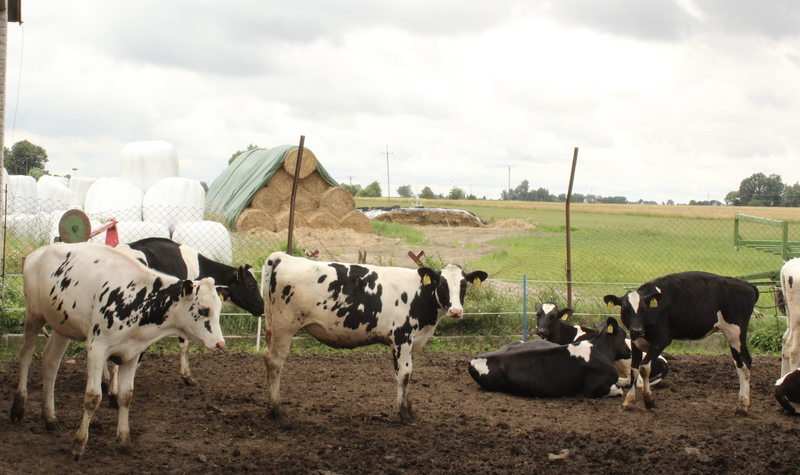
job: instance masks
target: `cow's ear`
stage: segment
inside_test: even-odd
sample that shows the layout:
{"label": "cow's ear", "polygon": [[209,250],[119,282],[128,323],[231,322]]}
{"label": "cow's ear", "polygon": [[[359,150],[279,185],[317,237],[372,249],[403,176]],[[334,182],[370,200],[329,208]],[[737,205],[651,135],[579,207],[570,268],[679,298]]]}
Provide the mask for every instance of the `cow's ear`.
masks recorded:
{"label": "cow's ear", "polygon": [[189,280],[184,280],[182,284],[181,296],[184,297],[193,294],[194,289],[194,285],[193,281]]}
{"label": "cow's ear", "polygon": [[542,304],[539,302],[538,301],[535,305],[535,311],[538,312],[542,310]]}
{"label": "cow's ear", "polygon": [[466,280],[476,286],[480,286],[482,282],[488,278],[488,274],[483,271],[474,271],[466,276]]}
{"label": "cow's ear", "polygon": [[612,310],[616,306],[621,306],[621,302],[620,298],[614,295],[606,295],[603,299],[604,301],[607,305],[608,310]]}
{"label": "cow's ear", "polygon": [[595,329],[595,331],[599,334],[601,334],[607,325],[601,322],[594,322],[593,325]]}
{"label": "cow's ear", "polygon": [[249,272],[254,275],[254,268],[252,265],[248,264],[247,263],[244,267],[244,270],[248,272]]}
{"label": "cow's ear", "polygon": [[433,283],[438,283],[439,277],[439,273],[436,271],[427,267],[422,267],[417,270],[419,277],[420,275],[422,285],[429,285]]}
{"label": "cow's ear", "polygon": [[646,296],[644,300],[646,306],[653,308],[657,308],[658,304],[661,299],[663,295],[659,292],[655,292]]}
{"label": "cow's ear", "polygon": [[223,304],[228,299],[230,295],[229,290],[227,286],[216,286],[216,291],[220,299]]}
{"label": "cow's ear", "polygon": [[559,311],[559,315],[561,319],[565,321],[572,315],[573,311],[571,308],[566,308]]}
{"label": "cow's ear", "polygon": [[236,269],[235,274],[235,279],[237,282],[241,282],[244,278],[245,267],[241,266]]}
{"label": "cow's ear", "polygon": [[617,332],[619,328],[616,319],[610,317],[610,318],[607,319],[606,326],[606,332],[612,334],[618,333]]}

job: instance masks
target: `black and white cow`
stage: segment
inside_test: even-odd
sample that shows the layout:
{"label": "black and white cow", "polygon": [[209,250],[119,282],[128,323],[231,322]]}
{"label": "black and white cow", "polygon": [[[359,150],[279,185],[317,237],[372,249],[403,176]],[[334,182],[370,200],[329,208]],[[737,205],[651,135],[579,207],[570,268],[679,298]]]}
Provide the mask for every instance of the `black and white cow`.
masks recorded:
{"label": "black and white cow", "polygon": [[[237,306],[249,312],[254,316],[263,315],[264,301],[253,271],[253,267],[249,265],[236,267],[217,262],[204,256],[191,247],[177,243],[169,239],[153,237],[122,245],[117,246],[117,250],[130,253],[148,267],[181,279],[195,280],[210,277],[214,279],[216,285],[228,287],[228,298],[223,305]],[[188,358],[189,342],[180,338],[179,343],[180,352],[181,376],[186,385],[194,385],[195,381],[192,376]]]}
{"label": "black and white cow", "polygon": [[[736,279],[703,272],[684,272],[659,277],[622,296],[606,295],[604,299],[610,309],[620,305],[622,321],[631,333],[632,347],[632,376],[634,380],[641,374],[643,385],[642,389],[645,406],[649,409],[654,408],[654,400],[649,381],[652,363],[673,340],[698,340],[721,330],[728,342],[736,365],[740,386],[736,414],[747,414],[750,406],[750,370],[752,361],[746,343],[747,329],[759,292],[753,284]],[[636,385],[632,385],[624,401],[624,407],[631,407],[636,398]]]}
{"label": "black and white cow", "polygon": [[151,270],[133,259],[105,245],[86,243],[67,244],[59,243],[38,249],[26,257],[23,272],[23,285],[26,304],[23,342],[20,351],[20,379],[10,414],[13,423],[24,418],[27,395],[27,379],[36,337],[43,325],[48,324],[53,331],[43,352],[43,404],[42,415],[48,429],[58,429],[54,406],[54,385],[61,358],[71,340],[86,341],[87,377],[83,419],[74,439],[72,453],[75,460],[80,459],[85,449],[91,417],[102,399],[101,384],[103,368],[107,360],[112,359],[120,364],[120,390],[117,433],[117,439],[124,449],[130,450],[130,434],[128,418],[139,354],[155,342],[167,336],[175,335],[201,343],[211,350],[223,349],[225,344],[219,322],[221,302],[218,290],[226,294],[226,289],[215,289],[213,278],[199,281],[182,280]]}
{"label": "black and white cow", "polygon": [[800,259],[792,259],[785,263],[780,272],[781,291],[783,295],[784,311],[787,318],[787,329],[782,338],[782,348],[781,377],[796,369],[800,366]]}
{"label": "black and white cow", "polygon": [[622,358],[630,358],[630,350],[625,342],[626,334],[614,318],[609,318],[605,324],[597,323],[597,335],[592,339],[573,342],[563,346],[541,340],[511,344],[498,351],[480,355],[470,361],[469,374],[484,390],[499,391],[526,397],[569,397],[581,395],[585,397],[596,398],[622,395],[622,390],[615,385],[618,377],[613,361]]}
{"label": "black and white cow", "polygon": [[783,408],[790,414],[795,415],[800,409],[800,368],[789,372],[776,381],[774,390],[776,398]]}
{"label": "black and white cow", "polygon": [[420,350],[431,337],[441,317],[445,315],[459,319],[463,314],[463,301],[468,283],[479,284],[488,277],[484,271],[476,271],[466,274],[460,267],[451,264],[438,271],[423,267],[418,269],[312,261],[278,252],[270,255],[263,266],[262,285],[266,302],[265,358],[270,412],[273,418],[284,418],[280,396],[280,376],[294,335],[302,328],[322,343],[337,348],[352,348],[379,343],[391,346],[397,387],[397,404],[400,420],[407,424],[413,420],[412,406],[408,399],[408,387],[412,372],[411,350]]}
{"label": "black and white cow", "polygon": [[[562,345],[595,337],[597,333],[595,329],[578,325],[570,325],[567,320],[574,310],[567,308],[560,310],[555,303],[536,303],[537,326],[536,333],[543,339]],[[667,361],[662,355],[652,362],[650,385],[654,386],[661,382],[669,371],[669,366]],[[616,386],[627,387],[631,382],[631,358],[614,361],[618,372],[619,378]],[[643,384],[640,377],[637,381],[637,387],[641,388]],[[626,340],[626,341],[630,348],[630,340]]]}

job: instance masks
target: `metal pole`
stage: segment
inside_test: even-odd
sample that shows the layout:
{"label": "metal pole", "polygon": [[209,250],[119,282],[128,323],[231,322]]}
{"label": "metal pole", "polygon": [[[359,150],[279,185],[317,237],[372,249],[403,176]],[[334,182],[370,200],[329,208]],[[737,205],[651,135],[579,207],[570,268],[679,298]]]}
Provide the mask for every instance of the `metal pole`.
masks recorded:
{"label": "metal pole", "polygon": [[578,147],[575,147],[573,157],[566,204],[566,269],[567,291],[567,307],[572,309],[572,279],[571,256],[571,250],[570,209],[573,186],[576,166],[578,151]]}
{"label": "metal pole", "polygon": [[526,311],[527,297],[526,274],[524,274],[523,277],[523,341],[527,341],[527,309]]}
{"label": "metal pole", "polygon": [[290,207],[287,242],[287,254],[292,255],[292,246],[294,221],[295,205],[297,190],[299,183],[299,178],[301,167],[302,156],[304,151],[304,142],[305,136],[301,134],[299,145],[292,190],[290,202]]}

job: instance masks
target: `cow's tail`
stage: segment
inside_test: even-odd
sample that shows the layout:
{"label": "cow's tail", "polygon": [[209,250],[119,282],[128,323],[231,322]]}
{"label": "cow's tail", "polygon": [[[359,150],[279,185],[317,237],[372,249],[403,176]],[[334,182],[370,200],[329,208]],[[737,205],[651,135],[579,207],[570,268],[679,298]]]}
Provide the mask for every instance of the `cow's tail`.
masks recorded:
{"label": "cow's tail", "polygon": [[264,343],[265,353],[270,350],[272,343],[272,338],[273,334],[272,329],[272,310],[271,312],[272,301],[270,297],[269,285],[272,277],[272,268],[271,259],[268,257],[265,261],[262,268],[261,285],[261,290],[264,303]]}

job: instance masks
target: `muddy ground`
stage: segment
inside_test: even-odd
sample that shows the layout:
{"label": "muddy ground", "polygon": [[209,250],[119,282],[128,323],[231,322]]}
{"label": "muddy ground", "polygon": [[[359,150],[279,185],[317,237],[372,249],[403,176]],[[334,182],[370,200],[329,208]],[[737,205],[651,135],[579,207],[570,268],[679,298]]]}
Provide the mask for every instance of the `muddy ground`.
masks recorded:
{"label": "muddy ground", "polygon": [[[192,354],[192,362],[198,385],[189,388],[179,380],[178,354],[149,354],[138,371],[131,420],[134,455],[119,454],[115,440],[116,413],[104,400],[94,419],[84,460],[70,464],[69,448],[80,419],[85,380],[83,358],[65,362],[58,376],[56,402],[62,430],[48,433],[39,417],[41,400],[41,360],[33,361],[27,417],[22,423],[11,425],[7,416],[17,378],[17,363],[9,363],[0,374],[0,473],[83,473],[87,474],[158,473],[339,473],[730,473],[796,473],[800,456],[800,418],[784,415],[771,392],[780,365],[776,357],[755,356],[753,371],[753,404],[749,417],[733,417],[738,381],[729,356],[672,355],[672,371],[656,392],[657,407],[649,412],[640,403],[635,410],[621,411],[622,399],[530,399],[482,391],[465,370],[472,355],[425,352],[415,355],[411,397],[418,418],[412,426],[402,426],[394,410],[395,388],[389,353],[362,352],[291,354],[284,371],[283,398],[290,422],[280,424],[266,417],[263,362],[258,354],[228,351],[220,354]],[[567,449],[571,452],[565,460],[549,461],[549,456]]]}

